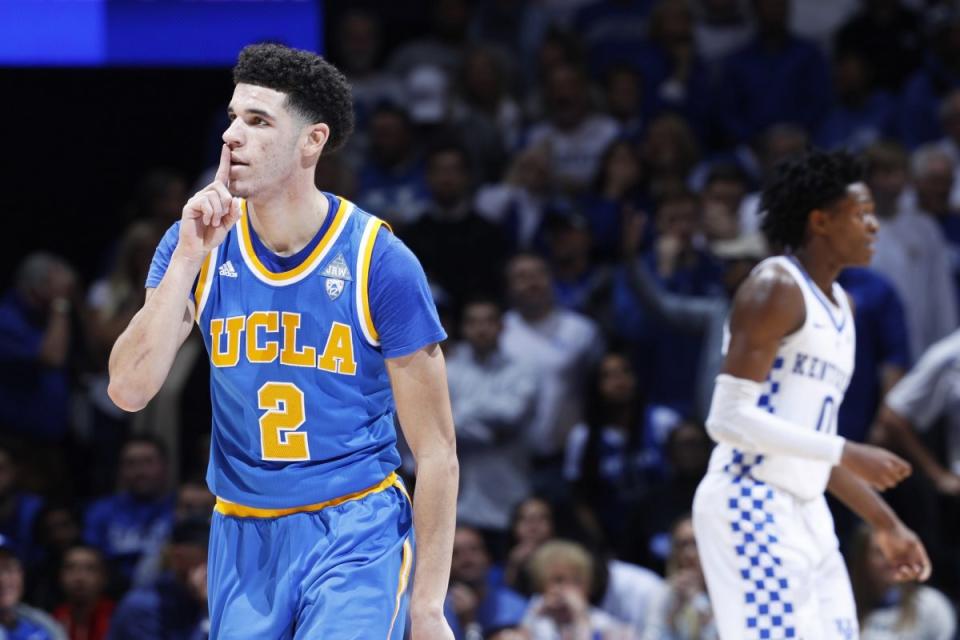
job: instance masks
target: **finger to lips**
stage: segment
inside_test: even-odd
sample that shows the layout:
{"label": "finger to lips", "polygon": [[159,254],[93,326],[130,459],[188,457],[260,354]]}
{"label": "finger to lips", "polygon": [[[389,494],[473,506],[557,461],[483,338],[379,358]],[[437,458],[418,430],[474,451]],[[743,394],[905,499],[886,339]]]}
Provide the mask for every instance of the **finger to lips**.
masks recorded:
{"label": "finger to lips", "polygon": [[229,175],[231,166],[230,157],[230,149],[227,144],[223,144],[221,150],[220,162],[215,177],[215,181],[225,186],[229,186]]}

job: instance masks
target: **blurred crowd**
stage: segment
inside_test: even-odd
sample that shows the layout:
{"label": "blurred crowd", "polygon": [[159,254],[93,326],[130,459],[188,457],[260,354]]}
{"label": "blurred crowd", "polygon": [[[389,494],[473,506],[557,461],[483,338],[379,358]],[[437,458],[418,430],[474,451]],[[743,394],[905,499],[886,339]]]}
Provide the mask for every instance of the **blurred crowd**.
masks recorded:
{"label": "blurred crowd", "polygon": [[[915,474],[885,497],[925,542],[935,565],[930,583],[901,585],[856,516],[832,503],[857,602],[863,639],[955,639],[960,573],[960,14],[951,2],[911,0],[435,0],[420,35],[387,47],[389,25],[360,2],[333,6],[329,55],[353,85],[358,130],[344,151],[321,159],[316,184],[383,218],[420,258],[450,339],[445,346],[461,469],[458,519],[447,614],[458,640],[716,639],[689,516],[694,490],[705,471],[712,444],[703,427],[730,300],[750,269],[770,252],[759,231],[759,189],[776,164],[812,145],[860,153],[880,224],[873,263],[840,276],[856,304],[857,368],[838,418],[841,436],[890,446],[912,461]],[[128,416],[108,400],[106,364],[111,345],[143,303],[145,277],[156,244],[204,177],[145,167],[125,228],[104,258],[100,276],[87,283],[59,256],[34,252],[22,261],[0,307],[0,638],[187,639],[205,638],[205,556],[213,499],[204,482],[210,427],[208,360],[198,335],[187,339],[161,392],[143,412]],[[410,456],[403,472],[415,484]]]}

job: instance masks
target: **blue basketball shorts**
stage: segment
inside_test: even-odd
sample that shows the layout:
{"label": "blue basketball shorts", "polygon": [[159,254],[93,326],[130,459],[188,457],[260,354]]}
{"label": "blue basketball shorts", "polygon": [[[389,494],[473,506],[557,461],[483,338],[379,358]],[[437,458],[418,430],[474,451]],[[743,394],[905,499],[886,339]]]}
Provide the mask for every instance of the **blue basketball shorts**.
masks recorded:
{"label": "blue basketball shorts", "polygon": [[409,601],[409,586],[414,559],[414,541],[411,503],[397,477],[393,474],[380,485],[346,498],[292,510],[258,510],[219,500],[213,516],[208,559],[208,594],[211,628],[209,637],[220,639],[248,638],[261,640],[300,639],[346,640],[403,639]]}

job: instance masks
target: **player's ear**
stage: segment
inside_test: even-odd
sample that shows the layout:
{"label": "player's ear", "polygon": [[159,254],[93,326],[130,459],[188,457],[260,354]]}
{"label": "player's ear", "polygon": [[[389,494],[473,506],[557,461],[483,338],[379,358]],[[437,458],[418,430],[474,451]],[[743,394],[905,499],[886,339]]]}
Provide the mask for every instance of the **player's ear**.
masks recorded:
{"label": "player's ear", "polygon": [[330,130],[328,125],[322,122],[310,125],[305,141],[304,148],[305,154],[309,156],[317,155],[321,153],[330,136]]}
{"label": "player's ear", "polygon": [[808,226],[809,232],[813,235],[827,235],[830,216],[826,210],[817,208],[811,211],[808,220]]}

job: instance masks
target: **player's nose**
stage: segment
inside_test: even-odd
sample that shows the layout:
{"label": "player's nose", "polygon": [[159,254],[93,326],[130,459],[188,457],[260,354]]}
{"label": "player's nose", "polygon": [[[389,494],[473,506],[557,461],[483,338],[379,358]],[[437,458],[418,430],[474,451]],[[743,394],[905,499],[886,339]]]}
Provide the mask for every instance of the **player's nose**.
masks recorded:
{"label": "player's nose", "polygon": [[232,149],[240,145],[242,141],[241,136],[239,123],[241,118],[235,118],[223,133],[222,138],[223,142],[229,146]]}

